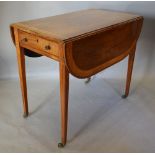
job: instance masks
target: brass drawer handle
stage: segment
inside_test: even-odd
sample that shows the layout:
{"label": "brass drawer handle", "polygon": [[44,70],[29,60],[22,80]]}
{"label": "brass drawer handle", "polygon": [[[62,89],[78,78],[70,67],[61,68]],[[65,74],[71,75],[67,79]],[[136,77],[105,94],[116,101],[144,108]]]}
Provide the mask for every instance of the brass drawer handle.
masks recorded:
{"label": "brass drawer handle", "polygon": [[23,39],[24,42],[28,42],[28,39],[26,38]]}
{"label": "brass drawer handle", "polygon": [[45,48],[46,50],[50,50],[52,48],[48,45],[46,45]]}

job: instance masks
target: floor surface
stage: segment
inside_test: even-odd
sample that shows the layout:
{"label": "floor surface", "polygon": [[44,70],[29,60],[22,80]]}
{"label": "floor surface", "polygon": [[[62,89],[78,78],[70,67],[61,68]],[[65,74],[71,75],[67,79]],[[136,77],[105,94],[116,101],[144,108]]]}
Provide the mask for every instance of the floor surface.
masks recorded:
{"label": "floor surface", "polygon": [[60,149],[56,146],[60,139],[60,115],[59,111],[60,107],[59,100],[59,83],[58,79],[44,80],[28,80],[28,85],[29,107],[30,115],[26,120],[22,116],[22,102],[19,84],[19,82],[14,80],[11,81],[7,80],[0,81],[0,152],[155,152],[155,82],[150,81],[136,82],[132,82],[131,93],[127,99],[122,99],[121,97],[125,84],[124,80],[96,78],[86,85],[83,80],[78,80],[73,77],[70,81],[69,115],[68,138],[68,142],[64,149]]}

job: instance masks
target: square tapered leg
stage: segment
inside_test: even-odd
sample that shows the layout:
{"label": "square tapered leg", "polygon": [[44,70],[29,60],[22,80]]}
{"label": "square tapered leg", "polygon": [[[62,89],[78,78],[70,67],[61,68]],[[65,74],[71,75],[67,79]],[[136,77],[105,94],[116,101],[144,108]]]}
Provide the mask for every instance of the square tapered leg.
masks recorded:
{"label": "square tapered leg", "polygon": [[121,97],[126,98],[127,97],[129,93],[131,80],[133,68],[134,61],[135,55],[135,48],[136,50],[135,46],[132,51],[129,53],[128,62],[128,67],[127,74],[126,85],[125,94]]}
{"label": "square tapered leg", "polygon": [[23,48],[20,47],[19,42],[18,35],[18,31],[16,30],[14,31],[15,35],[16,49],[17,55],[18,65],[19,73],[20,83],[22,95],[23,103],[23,109],[24,113],[23,116],[26,117],[28,116],[28,106],[27,91],[26,76],[25,61],[25,57]]}
{"label": "square tapered leg", "polygon": [[58,144],[59,147],[63,147],[66,143],[67,139],[67,131],[68,115],[68,102],[69,86],[69,74],[67,69],[64,63],[60,62],[59,66],[60,68],[60,93],[61,109],[61,143]]}

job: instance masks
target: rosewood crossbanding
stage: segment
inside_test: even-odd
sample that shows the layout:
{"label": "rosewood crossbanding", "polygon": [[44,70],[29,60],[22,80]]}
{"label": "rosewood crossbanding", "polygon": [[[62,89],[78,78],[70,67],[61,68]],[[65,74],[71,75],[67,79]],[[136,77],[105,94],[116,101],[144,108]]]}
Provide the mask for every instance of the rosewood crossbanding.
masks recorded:
{"label": "rosewood crossbanding", "polygon": [[33,57],[40,56],[46,56],[59,62],[60,69],[60,81],[61,115],[61,143],[57,146],[62,147],[66,144],[67,140],[68,105],[69,89],[69,74],[71,74],[78,78],[88,78],[104,69],[113,65],[128,56],[128,67],[125,93],[122,98],[128,97],[129,91],[136,48],[137,41],[139,37],[141,31],[143,20],[142,16],[126,13],[103,10],[89,9],[90,10],[85,10],[49,17],[27,21],[15,23],[10,25],[11,34],[13,41],[16,45],[19,73],[23,102],[24,116],[28,116],[28,109],[27,88],[26,83],[25,60],[25,55]]}

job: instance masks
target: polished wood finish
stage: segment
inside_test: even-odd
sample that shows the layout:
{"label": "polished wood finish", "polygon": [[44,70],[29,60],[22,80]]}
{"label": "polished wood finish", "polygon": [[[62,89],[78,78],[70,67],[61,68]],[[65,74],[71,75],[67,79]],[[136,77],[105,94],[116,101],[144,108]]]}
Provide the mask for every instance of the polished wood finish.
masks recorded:
{"label": "polished wood finish", "polygon": [[59,45],[55,42],[54,41],[52,42],[50,41],[42,38],[35,35],[32,35],[28,33],[21,31],[19,31],[19,38],[20,46],[27,48],[31,47],[31,49],[36,49],[40,50],[44,52],[46,52],[57,57],[59,57],[59,50],[60,52]]}
{"label": "polished wood finish", "polygon": [[94,32],[99,31],[110,26],[118,25],[122,23],[135,20],[141,16],[129,13],[128,13],[104,10],[96,9],[87,9],[89,10],[84,10],[60,15],[43,18],[28,21],[16,23],[11,26],[16,26],[24,31],[42,36],[51,40],[62,41],[67,41],[71,40],[76,39],[80,36],[85,36],[91,34]]}
{"label": "polished wood finish", "polygon": [[60,71],[60,91],[61,107],[61,130],[62,128],[61,133],[62,137],[61,138],[62,140],[61,141],[64,146],[66,144],[67,136],[67,130],[68,114],[68,101],[69,85],[69,76],[68,69],[67,69],[65,64],[61,62],[59,65]]}
{"label": "polished wood finish", "polygon": [[128,60],[128,68],[127,75],[126,84],[126,88],[124,96],[126,98],[128,96],[130,87],[131,80],[133,67],[135,54],[136,47],[133,47],[132,51],[129,53]]}
{"label": "polished wood finish", "polygon": [[135,21],[124,23],[120,25],[114,26],[100,32],[95,33],[90,36],[82,37],[81,39],[66,43],[66,47],[65,54],[66,64],[70,72],[75,76],[79,78],[84,78],[89,77],[116,63],[121,60],[129,54],[132,49],[135,45],[140,34],[139,29],[141,29],[142,21],[141,17]]}
{"label": "polished wood finish", "polygon": [[19,72],[20,82],[22,94],[23,104],[24,113],[24,117],[28,116],[28,106],[27,91],[26,77],[25,66],[25,57],[24,53],[23,48],[20,47],[19,42],[18,30],[16,29],[14,30],[15,40],[17,55],[18,64]]}
{"label": "polished wood finish", "polygon": [[59,143],[60,148],[65,145],[67,140],[67,131],[68,109],[69,78],[69,73],[79,78],[86,78],[91,76],[120,61],[129,55],[128,71],[127,76],[125,96],[129,95],[129,91],[133,66],[135,51],[137,41],[140,34],[143,21],[143,17],[133,14],[101,10],[90,9],[51,17],[44,18],[12,24],[10,27],[12,39],[16,45],[20,79],[24,106],[24,113],[28,114],[27,93],[26,88],[25,65],[24,54],[23,50],[28,50],[30,55],[34,52],[40,55],[46,56],[59,62],[60,70],[60,87],[61,109],[61,142],[63,143]]}

